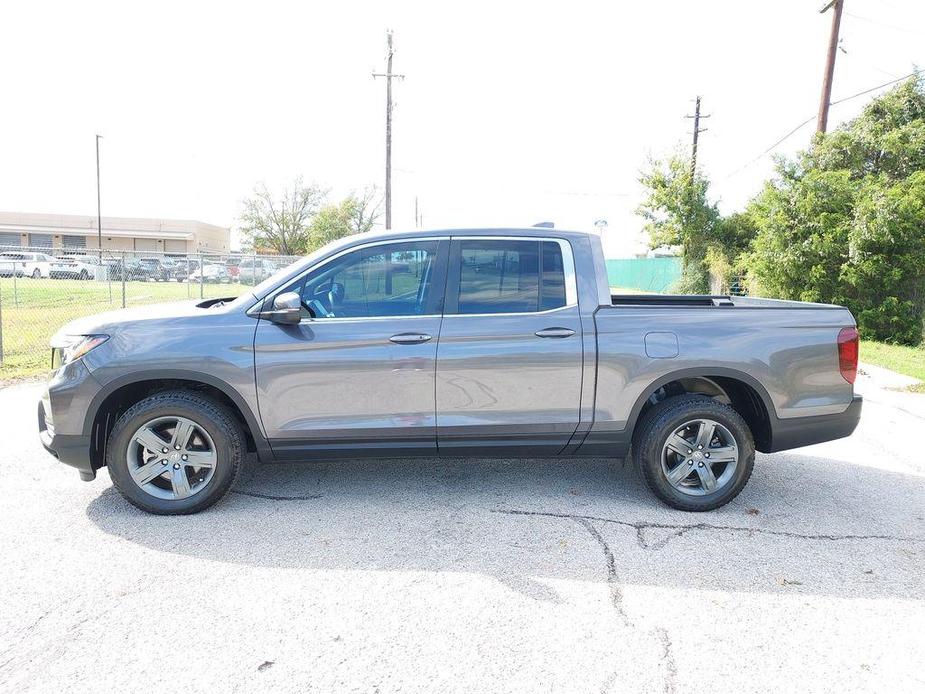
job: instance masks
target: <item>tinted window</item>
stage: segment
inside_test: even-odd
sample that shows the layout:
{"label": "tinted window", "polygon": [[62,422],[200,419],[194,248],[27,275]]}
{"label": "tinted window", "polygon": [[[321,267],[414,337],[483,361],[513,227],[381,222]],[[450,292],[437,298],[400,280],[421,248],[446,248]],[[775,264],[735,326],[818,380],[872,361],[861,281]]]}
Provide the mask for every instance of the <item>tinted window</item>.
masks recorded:
{"label": "tinted window", "polygon": [[458,313],[470,314],[535,312],[565,306],[565,282],[562,253],[557,242],[502,240],[461,240],[460,245],[459,268]]}
{"label": "tinted window", "polygon": [[285,290],[300,292],[304,313],[316,317],[340,318],[419,315],[439,311],[432,292],[437,250],[437,241],[386,244],[358,250],[345,255],[308,274]]}
{"label": "tinted window", "polygon": [[556,242],[542,242],[542,285],[541,310],[547,310],[557,308],[566,305],[566,296],[565,277],[562,250],[560,244]]}

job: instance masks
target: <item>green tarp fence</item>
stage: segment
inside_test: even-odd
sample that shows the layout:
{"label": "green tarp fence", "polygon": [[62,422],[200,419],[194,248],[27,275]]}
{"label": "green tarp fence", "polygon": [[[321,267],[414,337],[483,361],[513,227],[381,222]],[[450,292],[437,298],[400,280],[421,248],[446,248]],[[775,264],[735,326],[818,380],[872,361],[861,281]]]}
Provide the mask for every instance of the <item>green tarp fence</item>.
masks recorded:
{"label": "green tarp fence", "polygon": [[659,257],[655,258],[611,259],[606,260],[609,285],[613,288],[646,292],[665,293],[671,291],[673,286],[681,276],[681,259],[677,257]]}

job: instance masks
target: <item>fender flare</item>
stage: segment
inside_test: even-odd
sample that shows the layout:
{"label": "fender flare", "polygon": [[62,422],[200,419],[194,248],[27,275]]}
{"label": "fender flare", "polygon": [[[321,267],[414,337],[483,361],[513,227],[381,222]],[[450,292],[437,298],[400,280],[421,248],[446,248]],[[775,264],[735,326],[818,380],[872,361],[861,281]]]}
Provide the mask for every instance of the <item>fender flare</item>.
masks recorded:
{"label": "fender flare", "polygon": [[641,411],[652,394],[667,383],[687,378],[709,378],[713,377],[728,378],[740,381],[751,387],[759,396],[768,416],[769,424],[773,429],[778,418],[776,409],[765,387],[754,377],[741,371],[724,367],[692,367],[671,372],[660,377],[648,385],[641,396],[635,401],[626,425],[626,430],[633,433]]}
{"label": "fender flare", "polygon": [[101,406],[109,396],[121,387],[147,381],[168,380],[182,380],[201,383],[215,388],[228,397],[241,413],[249,430],[261,459],[268,459],[272,453],[259,421],[243,397],[228,383],[211,375],[196,371],[183,369],[155,369],[129,373],[107,382],[93,398],[88,406],[84,421],[83,430],[84,435],[91,436],[94,422]]}

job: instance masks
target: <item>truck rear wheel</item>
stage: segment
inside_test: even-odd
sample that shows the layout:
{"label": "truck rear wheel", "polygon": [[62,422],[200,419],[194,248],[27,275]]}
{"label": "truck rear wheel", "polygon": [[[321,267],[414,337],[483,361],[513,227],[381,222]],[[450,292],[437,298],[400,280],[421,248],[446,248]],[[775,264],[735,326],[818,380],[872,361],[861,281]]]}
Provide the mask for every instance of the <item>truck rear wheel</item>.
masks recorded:
{"label": "truck rear wheel", "polygon": [[133,505],[148,512],[161,515],[189,514],[204,510],[218,501],[230,490],[243,464],[245,449],[244,437],[238,422],[223,406],[209,398],[190,391],[170,391],[153,395],[135,404],[118,419],[109,437],[106,456],[109,473],[115,487]]}
{"label": "truck rear wheel", "polygon": [[651,490],[664,502],[674,508],[687,511],[708,511],[722,506],[737,496],[749,479],[753,468],[755,451],[752,434],[742,417],[729,406],[702,395],[684,395],[666,399],[651,408],[640,421],[634,440],[635,457]]}

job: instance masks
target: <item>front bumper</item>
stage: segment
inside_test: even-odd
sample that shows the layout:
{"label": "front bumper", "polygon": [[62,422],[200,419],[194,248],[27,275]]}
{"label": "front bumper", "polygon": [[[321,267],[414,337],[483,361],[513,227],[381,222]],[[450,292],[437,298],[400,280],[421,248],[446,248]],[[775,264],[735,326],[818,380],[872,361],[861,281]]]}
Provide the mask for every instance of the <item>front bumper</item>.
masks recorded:
{"label": "front bumper", "polygon": [[39,402],[37,411],[39,436],[42,446],[60,461],[78,470],[82,479],[88,481],[95,478],[95,470],[103,463],[93,460],[92,436],[85,422],[85,417],[92,399],[99,392],[100,386],[81,359],[54,371]]}
{"label": "front bumper", "polygon": [[853,433],[860,419],[863,403],[862,395],[854,395],[852,401],[844,411],[837,414],[783,419],[775,418],[772,423],[771,446],[767,452],[775,452],[819,443],[849,436]]}
{"label": "front bumper", "polygon": [[92,481],[97,475],[90,458],[90,436],[56,434],[46,421],[44,402],[39,402],[38,411],[39,434],[42,447],[61,462],[77,469],[83,481]]}

